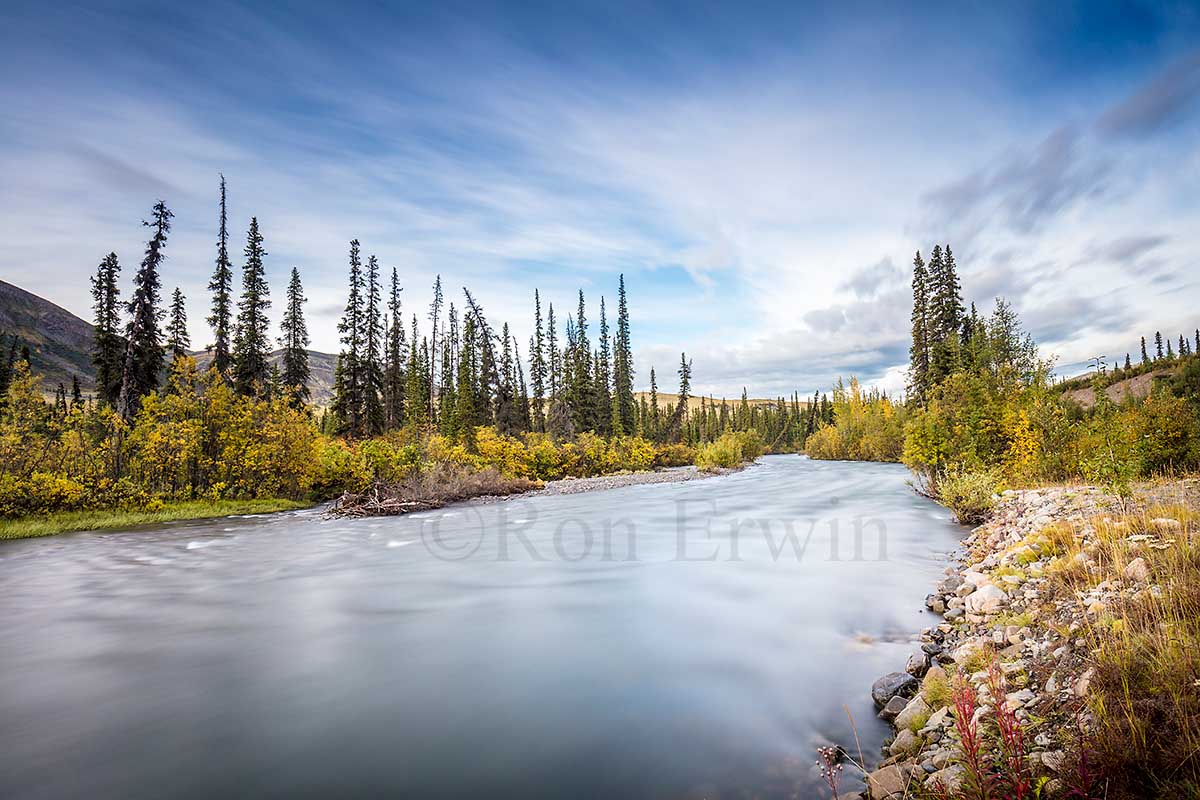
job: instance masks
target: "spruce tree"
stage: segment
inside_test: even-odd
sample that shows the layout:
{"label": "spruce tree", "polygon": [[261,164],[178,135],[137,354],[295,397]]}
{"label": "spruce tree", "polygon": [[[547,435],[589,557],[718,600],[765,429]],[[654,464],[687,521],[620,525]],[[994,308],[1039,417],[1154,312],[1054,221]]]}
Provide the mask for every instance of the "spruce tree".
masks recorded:
{"label": "spruce tree", "polygon": [[333,406],[339,421],[339,432],[352,438],[360,437],[363,432],[362,416],[361,365],[364,349],[361,339],[364,311],[363,289],[364,283],[361,265],[359,240],[355,239],[350,242],[348,285],[349,289],[347,303],[338,327],[342,348],[340,352],[341,380],[334,397]]}
{"label": "spruce tree", "polygon": [[619,404],[615,404],[609,388],[611,355],[605,300],[602,295],[600,303],[599,332],[598,347],[595,354],[593,375],[595,420],[596,430],[600,435],[621,435],[623,426],[619,410]]}
{"label": "spruce tree", "polygon": [[405,343],[405,327],[403,323],[401,297],[402,289],[399,285],[398,272],[394,267],[392,271],[388,305],[388,315],[391,321],[387,331],[387,351],[384,387],[386,427],[394,430],[403,424],[404,412],[404,388],[405,379],[404,360],[407,349]]}
{"label": "spruce tree", "polygon": [[293,267],[286,292],[286,305],[281,325],[281,336],[278,341],[283,350],[281,383],[290,403],[297,408],[302,408],[310,397],[309,382],[311,375],[307,348],[310,342],[303,310],[306,300],[298,268]]}
{"label": "spruce tree", "polygon": [[455,393],[454,432],[469,450],[473,450],[475,441],[477,369],[474,322],[470,315],[466,315],[463,322],[461,349],[457,362],[457,369]]}
{"label": "spruce tree", "polygon": [[910,365],[908,379],[908,396],[919,405],[923,406],[926,401],[929,377],[929,289],[925,264],[918,249],[914,257],[912,282],[913,304],[911,319]]}
{"label": "spruce tree", "polygon": [[613,351],[613,391],[617,409],[614,413],[614,420],[619,416],[623,426],[629,426],[633,418],[635,411],[633,392],[633,381],[634,373],[629,314],[628,310],[626,290],[623,273],[619,276],[617,328]]}
{"label": "spruce tree", "polygon": [[383,382],[382,299],[377,256],[371,255],[367,262],[364,305],[362,318],[363,330],[360,338],[363,346],[362,383],[364,435],[370,436],[382,433],[385,428],[386,417],[382,400]]}
{"label": "spruce tree", "polygon": [[584,296],[581,289],[578,294],[577,317],[574,322],[574,336],[569,348],[570,369],[569,374],[570,385],[567,400],[572,412],[572,420],[578,432],[595,429],[593,402],[593,393],[591,348],[587,333],[587,325]]}
{"label": "spruce tree", "polygon": [[232,355],[234,366],[234,382],[236,390],[245,397],[264,393],[270,377],[269,355],[271,350],[268,332],[269,322],[266,311],[271,305],[263,260],[267,253],[263,247],[264,241],[259,229],[256,217],[252,217],[247,235],[247,242],[244,252],[246,259],[242,274],[242,295],[238,303],[238,315]]}
{"label": "spruce tree", "polygon": [[187,328],[185,298],[180,288],[176,287],[173,292],[167,331],[167,348],[174,360],[187,355],[187,350],[190,346],[190,339]]}
{"label": "spruce tree", "polygon": [[92,359],[96,369],[96,393],[98,398],[110,405],[115,405],[120,391],[122,366],[125,347],[120,330],[121,314],[118,283],[120,268],[116,254],[111,252],[98,266],[96,275],[92,279],[92,290],[94,317],[94,337]]}
{"label": "spruce tree", "polygon": [[1187,341],[1182,334],[1179,337],[1179,355],[1182,357],[1188,355],[1187,348],[1188,346]]}
{"label": "spruce tree", "polygon": [[159,270],[165,258],[164,252],[173,214],[160,199],[154,206],[151,221],[144,221],[142,225],[152,228],[153,235],[147,244],[145,254],[134,279],[134,291],[126,307],[129,318],[126,327],[126,343],[117,408],[118,412],[127,419],[132,417],[144,396],[157,388],[164,361],[160,323],[164,313],[159,306],[161,284]]}
{"label": "spruce tree", "polygon": [[1131,358],[1128,352],[1125,357],[1124,370],[1128,373],[1132,369]]}
{"label": "spruce tree", "polygon": [[557,344],[556,322],[553,304],[551,303],[548,308],[547,327],[547,354],[549,385],[549,392],[552,399],[558,396],[562,384],[560,355]]}
{"label": "spruce tree", "polygon": [[1155,336],[1156,350],[1156,361],[1162,361],[1165,356],[1163,338],[1161,332],[1156,332]]}
{"label": "spruce tree", "polygon": [[72,409],[82,407],[83,403],[83,397],[79,380],[77,374],[72,374],[71,405]]}
{"label": "spruce tree", "polygon": [[431,332],[429,346],[430,350],[428,399],[431,415],[435,407],[435,390],[437,377],[434,362],[438,348],[438,327],[443,300],[442,286],[439,273],[436,278],[433,290],[433,297],[430,308]]}
{"label": "spruce tree", "polygon": [[646,433],[652,441],[659,441],[661,423],[655,370],[651,366],[650,375],[650,381],[649,418],[643,426]]}
{"label": "spruce tree", "polygon": [[418,325],[415,313],[412,318],[409,357],[406,371],[405,404],[405,418],[407,423],[423,427],[428,421],[428,387],[425,378],[426,372],[425,361],[418,346]]}
{"label": "spruce tree", "polygon": [[1141,338],[1141,362],[1143,366],[1149,364],[1149,358],[1147,350],[1146,341],[1145,337],[1143,335]]}
{"label": "spruce tree", "polygon": [[545,432],[545,414],[546,364],[544,356],[544,337],[540,293],[535,288],[535,331],[530,343],[530,380],[532,391],[532,417],[533,429],[540,432]]}
{"label": "spruce tree", "polygon": [[228,255],[228,241],[225,179],[221,174],[220,189],[220,207],[216,265],[208,287],[212,294],[211,315],[206,319],[214,334],[212,367],[228,378],[232,362],[231,343],[233,270]]}
{"label": "spruce tree", "polygon": [[948,246],[943,251],[935,245],[930,259],[927,280],[931,288],[929,293],[932,335],[929,342],[930,360],[930,385],[937,385],[957,369],[961,330],[963,325],[964,313],[959,282],[952,252]]}

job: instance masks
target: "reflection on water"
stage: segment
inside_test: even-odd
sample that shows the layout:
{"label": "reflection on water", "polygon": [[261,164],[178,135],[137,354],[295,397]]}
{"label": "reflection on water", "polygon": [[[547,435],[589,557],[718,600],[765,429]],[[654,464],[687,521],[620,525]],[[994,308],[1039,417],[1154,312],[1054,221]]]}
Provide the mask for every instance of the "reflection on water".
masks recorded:
{"label": "reflection on water", "polygon": [[847,705],[869,759],[886,730],[874,717],[868,690],[872,679],[903,664],[912,634],[930,622],[919,608],[960,532],[937,507],[911,493],[898,466],[815,462],[779,455],[741,473],[703,481],[470,505],[401,518],[326,521],[315,511],[178,524],[127,532],[74,535],[0,544],[0,717],[6,729],[0,763],[6,797],[423,796],[810,797],[814,747],[829,740],[852,742]]}

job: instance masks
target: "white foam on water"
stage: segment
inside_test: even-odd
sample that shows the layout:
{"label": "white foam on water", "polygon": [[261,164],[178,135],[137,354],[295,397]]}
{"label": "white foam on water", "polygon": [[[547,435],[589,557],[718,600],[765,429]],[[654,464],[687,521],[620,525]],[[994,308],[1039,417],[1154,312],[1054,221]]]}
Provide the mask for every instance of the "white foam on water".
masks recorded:
{"label": "white foam on water", "polygon": [[400,547],[412,544],[414,540],[403,541],[389,540],[386,546],[389,548]]}
{"label": "white foam on water", "polygon": [[223,544],[227,543],[221,540],[206,540],[204,541],[189,541],[185,548],[188,550],[198,550],[213,546],[223,545]]}

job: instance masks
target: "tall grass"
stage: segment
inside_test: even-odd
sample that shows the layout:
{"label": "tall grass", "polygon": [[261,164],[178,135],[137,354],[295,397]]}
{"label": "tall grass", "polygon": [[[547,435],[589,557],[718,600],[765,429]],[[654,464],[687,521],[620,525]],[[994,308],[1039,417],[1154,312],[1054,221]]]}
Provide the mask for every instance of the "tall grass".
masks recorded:
{"label": "tall grass", "polygon": [[171,521],[212,518],[226,516],[264,513],[303,508],[312,504],[283,499],[258,499],[254,500],[216,500],[167,502],[155,501],[143,508],[134,510],[112,510],[59,512],[16,519],[0,519],[0,539],[30,538],[75,531],[110,530]]}

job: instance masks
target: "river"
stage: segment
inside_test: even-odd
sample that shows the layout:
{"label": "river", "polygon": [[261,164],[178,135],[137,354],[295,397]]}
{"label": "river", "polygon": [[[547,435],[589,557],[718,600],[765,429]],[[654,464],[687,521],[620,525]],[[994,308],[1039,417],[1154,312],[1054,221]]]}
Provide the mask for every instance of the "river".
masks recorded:
{"label": "river", "polygon": [[0,780],[5,798],[380,797],[813,797],[815,747],[831,740],[853,745],[847,705],[869,760],[888,730],[875,716],[868,689],[875,677],[902,667],[917,631],[933,622],[921,604],[962,533],[945,510],[911,492],[898,465],[811,461],[797,456],[769,456],[743,472],[697,481],[464,505],[404,517],[333,521],[316,510],[0,543]]}

